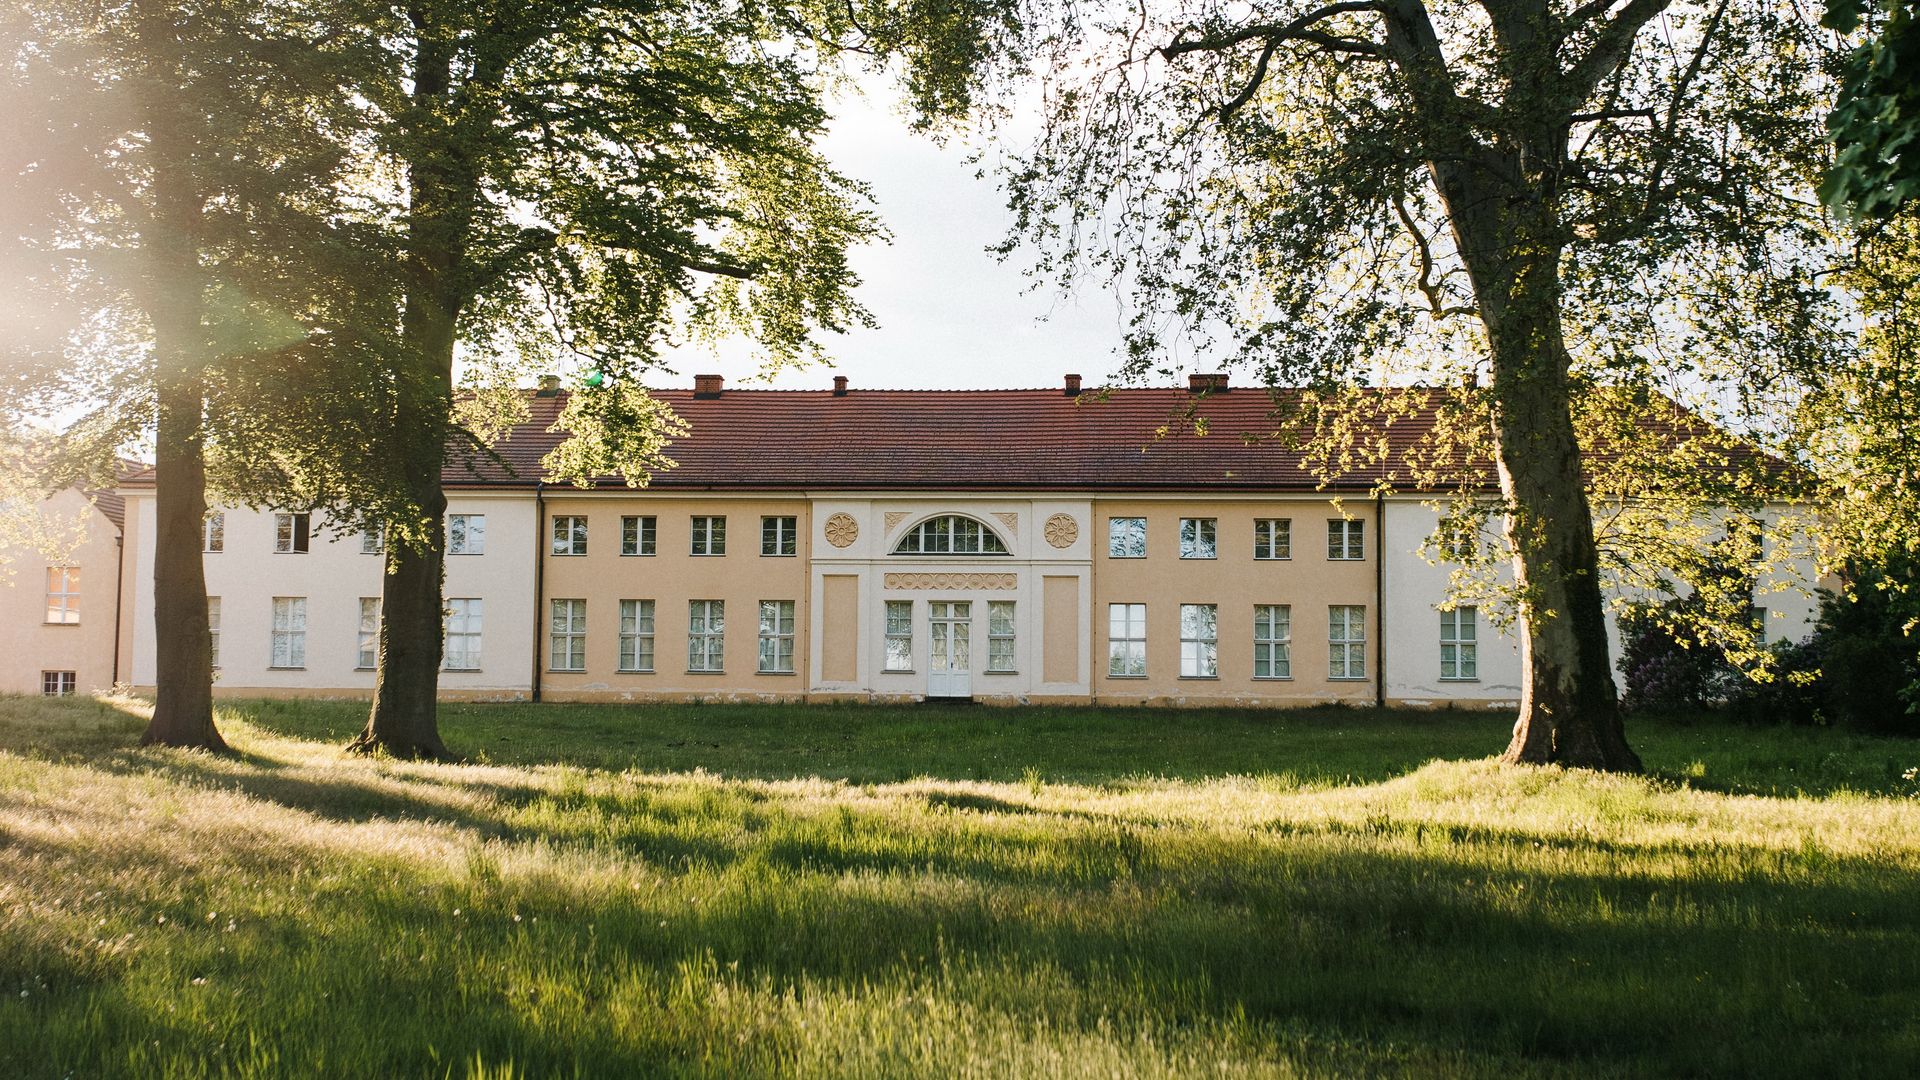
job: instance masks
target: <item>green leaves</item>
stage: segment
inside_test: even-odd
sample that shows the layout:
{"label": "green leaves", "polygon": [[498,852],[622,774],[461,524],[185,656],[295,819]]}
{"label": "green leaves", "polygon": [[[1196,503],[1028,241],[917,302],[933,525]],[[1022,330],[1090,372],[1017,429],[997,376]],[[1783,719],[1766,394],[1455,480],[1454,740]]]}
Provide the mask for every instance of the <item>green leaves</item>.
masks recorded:
{"label": "green leaves", "polygon": [[[1821,201],[1840,219],[1885,220],[1920,196],[1920,26],[1916,26],[1914,0],[1885,0],[1878,31],[1851,52],[1841,64],[1841,91],[1827,124],[1838,153],[1818,188]],[[1873,8],[1864,0],[1830,0],[1824,24],[1842,33],[1853,34]]]}

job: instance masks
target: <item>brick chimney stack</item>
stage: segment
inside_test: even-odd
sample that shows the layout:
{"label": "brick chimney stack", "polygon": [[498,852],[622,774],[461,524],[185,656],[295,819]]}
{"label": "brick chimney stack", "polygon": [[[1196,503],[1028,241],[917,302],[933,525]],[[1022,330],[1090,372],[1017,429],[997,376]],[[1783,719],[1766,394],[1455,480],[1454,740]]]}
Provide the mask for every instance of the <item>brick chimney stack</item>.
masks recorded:
{"label": "brick chimney stack", "polygon": [[833,395],[837,397],[848,395],[848,377],[840,375],[833,378]]}
{"label": "brick chimney stack", "polygon": [[1226,392],[1229,388],[1228,377],[1227,373],[1190,373],[1189,378],[1189,390],[1193,393],[1219,393]]}
{"label": "brick chimney stack", "polygon": [[1064,376],[1064,382],[1063,391],[1066,396],[1077,397],[1081,392],[1081,374],[1071,373]]}
{"label": "brick chimney stack", "polygon": [[723,386],[723,377],[719,374],[696,374],[694,385],[694,397],[704,399],[721,397]]}

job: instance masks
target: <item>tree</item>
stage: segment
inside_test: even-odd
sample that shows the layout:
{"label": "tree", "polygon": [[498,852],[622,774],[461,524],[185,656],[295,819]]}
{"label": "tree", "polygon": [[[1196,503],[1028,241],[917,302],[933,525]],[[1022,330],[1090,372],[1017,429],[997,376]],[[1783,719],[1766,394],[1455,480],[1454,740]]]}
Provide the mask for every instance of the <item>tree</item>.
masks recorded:
{"label": "tree", "polygon": [[1231,5],[1173,0],[1166,4],[1070,8],[1045,37],[1046,113],[1038,142],[1008,173],[1018,232],[1042,252],[1036,270],[1070,283],[1090,274],[1134,286],[1126,370],[1144,373],[1176,339],[1253,366],[1268,384],[1348,385],[1397,379],[1458,385],[1462,412],[1487,433],[1525,634],[1526,686],[1507,761],[1635,770],[1611,680],[1593,507],[1582,453],[1581,402],[1595,390],[1624,389],[1654,412],[1667,406],[1656,389],[1687,387],[1756,434],[1825,360],[1831,320],[1816,273],[1827,242],[1806,193],[1821,157],[1816,76],[1829,46],[1791,11],[1759,0],[1344,0],[1308,6],[1277,0]]}
{"label": "tree", "polygon": [[1843,82],[1828,124],[1839,152],[1820,189],[1824,201],[1840,216],[1884,219],[1920,198],[1920,29],[1913,0],[1827,0],[1825,25],[1846,34],[1855,34],[1867,19],[1877,22],[1875,32],[1846,56],[1842,69]]}

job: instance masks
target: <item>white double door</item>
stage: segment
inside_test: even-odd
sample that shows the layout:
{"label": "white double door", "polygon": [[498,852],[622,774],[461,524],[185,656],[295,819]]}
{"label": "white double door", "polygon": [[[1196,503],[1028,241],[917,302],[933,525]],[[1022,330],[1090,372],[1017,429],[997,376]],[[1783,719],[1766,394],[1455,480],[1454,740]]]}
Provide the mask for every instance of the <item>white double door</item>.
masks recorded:
{"label": "white double door", "polygon": [[929,669],[927,691],[928,697],[971,697],[971,601],[935,601],[928,604]]}

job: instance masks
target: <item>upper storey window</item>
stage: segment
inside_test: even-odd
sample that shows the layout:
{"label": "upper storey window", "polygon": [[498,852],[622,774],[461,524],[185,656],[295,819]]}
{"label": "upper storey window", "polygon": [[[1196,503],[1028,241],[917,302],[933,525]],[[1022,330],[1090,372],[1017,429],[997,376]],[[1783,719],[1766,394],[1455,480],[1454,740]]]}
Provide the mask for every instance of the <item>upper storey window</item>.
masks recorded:
{"label": "upper storey window", "polygon": [[923,521],[905,535],[895,549],[896,553],[954,555],[1010,555],[1004,543],[996,533],[977,520],[959,515],[943,515]]}

